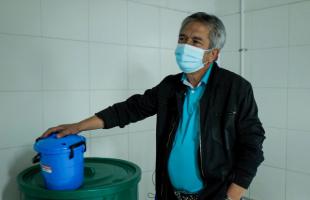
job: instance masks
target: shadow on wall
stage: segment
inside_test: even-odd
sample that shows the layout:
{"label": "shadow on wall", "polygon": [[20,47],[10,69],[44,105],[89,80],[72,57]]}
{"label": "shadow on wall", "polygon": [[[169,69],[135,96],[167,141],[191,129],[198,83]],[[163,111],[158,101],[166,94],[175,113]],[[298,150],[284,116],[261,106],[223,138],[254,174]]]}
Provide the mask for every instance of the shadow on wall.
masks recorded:
{"label": "shadow on wall", "polygon": [[32,146],[28,147],[17,150],[11,155],[15,157],[15,158],[12,163],[8,166],[8,179],[6,185],[4,186],[4,190],[2,193],[2,200],[20,200],[21,198],[21,194],[18,188],[17,177],[18,174],[23,170],[31,166],[32,166],[32,158],[35,154],[36,153],[32,150]]}

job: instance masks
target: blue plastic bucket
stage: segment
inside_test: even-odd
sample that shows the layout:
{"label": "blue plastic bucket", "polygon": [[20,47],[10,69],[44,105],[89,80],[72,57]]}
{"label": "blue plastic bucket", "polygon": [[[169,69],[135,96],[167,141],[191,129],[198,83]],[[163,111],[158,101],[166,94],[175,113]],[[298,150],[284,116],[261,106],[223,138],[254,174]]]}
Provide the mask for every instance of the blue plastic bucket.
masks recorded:
{"label": "blue plastic bucket", "polygon": [[86,150],[86,145],[84,136],[75,135],[71,135],[58,139],[55,134],[53,134],[46,138],[38,140],[34,145],[34,149],[39,153],[33,159],[34,163],[39,161],[46,188],[50,190],[73,190],[78,188],[82,185],[84,177],[84,159],[83,155]]}

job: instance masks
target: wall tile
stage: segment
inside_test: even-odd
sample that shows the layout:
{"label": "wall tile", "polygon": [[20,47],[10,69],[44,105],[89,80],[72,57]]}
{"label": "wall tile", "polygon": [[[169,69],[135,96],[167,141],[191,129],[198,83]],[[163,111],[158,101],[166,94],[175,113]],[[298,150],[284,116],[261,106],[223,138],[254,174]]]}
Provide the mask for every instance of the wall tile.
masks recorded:
{"label": "wall tile", "polygon": [[161,56],[161,77],[162,79],[167,76],[172,74],[176,74],[181,72],[181,71],[178,66],[176,62],[174,51],[175,50],[162,49],[160,50]]}
{"label": "wall tile", "polygon": [[150,199],[149,196],[152,196],[150,195],[155,194],[155,186],[153,182],[154,180],[155,182],[155,174],[154,176],[152,171],[150,172],[143,172],[142,174],[142,178],[139,184],[139,199],[142,200]]}
{"label": "wall tile", "polygon": [[310,195],[309,182],[310,176],[309,174],[297,173],[288,171],[287,174],[287,178],[286,195],[286,199],[289,200],[296,200],[294,199],[303,200],[308,200]]}
{"label": "wall tile", "polygon": [[160,54],[159,49],[147,48],[134,47],[130,47],[128,48],[129,54],[128,60],[129,80],[129,89],[147,89],[153,87],[159,83],[160,79]]}
{"label": "wall tile", "polygon": [[44,92],[44,127],[45,129],[62,124],[75,123],[89,117],[89,91],[51,91],[49,92]]}
{"label": "wall tile", "polygon": [[42,32],[44,36],[57,37],[73,39],[82,40],[88,40],[88,0],[42,0]]}
{"label": "wall tile", "polygon": [[1,126],[0,131],[1,136],[0,147],[3,148],[12,146],[16,146],[32,144],[37,137],[41,135],[43,130],[42,127],[42,98],[40,92],[21,92],[17,93],[13,92],[2,92],[0,95],[0,111],[1,109],[0,122]]}
{"label": "wall tile", "polygon": [[127,2],[122,0],[90,0],[90,17],[89,25],[90,41],[100,41],[118,43],[123,44],[127,44]]}
{"label": "wall tile", "polygon": [[251,50],[246,52],[245,55],[245,71],[246,75],[252,83],[254,87],[280,87],[284,88],[287,87],[288,67],[288,58],[289,54],[288,52],[288,48],[274,48],[270,49]]}
{"label": "wall tile", "polygon": [[254,93],[258,107],[259,116],[265,128],[266,127],[286,128],[287,118],[287,93],[286,89],[263,88],[262,88],[254,88]]}
{"label": "wall tile", "polygon": [[310,131],[309,122],[309,118],[310,108],[309,104],[310,100],[310,90],[308,89],[289,89],[288,92],[288,128],[298,130],[305,130]]}
{"label": "wall tile", "polygon": [[167,0],[127,0],[130,1],[138,2],[140,3],[153,5],[158,6],[165,7],[167,3]]}
{"label": "wall tile", "polygon": [[281,169],[273,168],[265,166],[261,166],[258,170],[258,172],[252,184],[250,195],[251,198],[260,200],[267,199],[277,200],[281,200],[285,199],[285,171]]}
{"label": "wall tile", "polygon": [[155,47],[159,47],[160,42],[159,33],[160,35],[159,26],[159,8],[153,7],[146,5],[139,4],[131,2],[128,2],[128,40],[129,44],[134,45],[151,46]]}
{"label": "wall tile", "polygon": [[40,0],[30,0],[26,1],[14,0],[0,0],[0,32],[11,33],[21,34],[40,35]]}
{"label": "wall tile", "polygon": [[154,170],[155,168],[155,156],[156,158],[155,151],[156,141],[155,132],[153,131],[151,132],[146,132],[130,133],[129,136],[129,159],[140,166],[142,170]]}
{"label": "wall tile", "polygon": [[[128,92],[126,90],[122,90],[116,91],[117,90],[112,90],[110,91],[91,91],[90,102],[90,115],[93,115],[98,112],[116,103],[121,102],[126,100],[128,96]],[[96,137],[106,135],[110,135],[126,133],[128,132],[128,126],[127,126],[123,128],[116,127],[111,129],[101,129],[93,131],[91,131],[91,135],[92,137]]]}
{"label": "wall tile", "polygon": [[175,49],[178,41],[179,33],[183,19],[185,19],[188,14],[184,12],[180,12],[166,9],[161,9],[160,12],[160,20],[161,40],[161,47]]}
{"label": "wall tile", "polygon": [[223,49],[225,51],[237,51],[240,47],[240,14],[233,14],[235,15],[231,15],[220,17],[220,18],[224,24],[226,31],[226,43]]}
{"label": "wall tile", "polygon": [[310,13],[309,11],[310,7],[310,3],[309,1],[305,1],[302,3],[300,3],[293,5],[290,6],[289,15],[290,19],[289,20],[290,26],[290,30],[289,34],[290,36],[289,41],[291,45],[299,45],[310,44],[310,37],[309,39],[310,31],[310,27],[304,24],[308,24],[306,20],[310,18]]}
{"label": "wall tile", "polygon": [[220,59],[216,62],[219,63],[219,66],[229,70],[235,73],[240,74],[240,53],[237,51],[222,51],[220,55]]}
{"label": "wall tile", "polygon": [[42,78],[41,76],[42,72],[41,47],[41,39],[37,38],[23,37],[8,36],[0,35],[0,90],[38,90],[42,89]]}
{"label": "wall tile", "polygon": [[302,0],[270,0],[266,1],[256,0],[246,0],[245,2],[244,0],[245,11],[248,11],[252,10],[265,8],[279,6],[284,5],[290,3],[301,1],[304,1]]}
{"label": "wall tile", "polygon": [[252,49],[260,48],[283,47],[288,47],[288,9],[287,5],[282,7],[277,7],[258,11],[246,13],[245,16],[245,47]]}
{"label": "wall tile", "polygon": [[128,85],[127,56],[127,48],[126,46],[91,43],[90,46],[90,85],[91,89],[127,89]]}
{"label": "wall tile", "polygon": [[128,134],[125,134],[121,135],[109,136],[92,138],[91,141],[91,156],[94,157],[102,157],[115,158],[128,160]]}
{"label": "wall tile", "polygon": [[289,73],[288,81],[289,87],[293,87],[310,88],[310,81],[309,77],[310,71],[309,64],[310,46],[303,46],[301,47],[290,47],[289,52]]}
{"label": "wall tile", "polygon": [[129,131],[130,133],[134,133],[140,131],[155,131],[156,127],[156,115],[154,116],[149,117],[137,122],[133,123],[132,122],[129,126]]}
{"label": "wall tile", "polygon": [[52,90],[63,89],[67,90],[72,89],[89,89],[88,72],[88,44],[83,42],[68,41],[60,40],[49,39],[45,39],[43,45],[43,83],[44,89]]}
{"label": "wall tile", "polygon": [[192,2],[185,0],[167,0],[167,6],[168,8],[172,8],[184,11],[188,11],[192,10],[191,5],[194,2]]}
{"label": "wall tile", "polygon": [[283,129],[267,128],[269,127],[265,128],[266,134],[266,138],[263,145],[263,149],[265,158],[264,164],[272,166],[281,168],[285,168],[286,166],[286,138],[287,130]]}
{"label": "wall tile", "polygon": [[310,163],[309,156],[306,152],[310,152],[310,145],[309,147],[310,139],[310,132],[304,132],[288,130],[287,147],[287,168],[293,170],[302,171],[300,172],[310,173]]}
{"label": "wall tile", "polygon": [[224,0],[214,0],[215,6],[215,13],[218,15],[225,15],[239,13],[240,11],[240,0],[232,0],[228,1]]}

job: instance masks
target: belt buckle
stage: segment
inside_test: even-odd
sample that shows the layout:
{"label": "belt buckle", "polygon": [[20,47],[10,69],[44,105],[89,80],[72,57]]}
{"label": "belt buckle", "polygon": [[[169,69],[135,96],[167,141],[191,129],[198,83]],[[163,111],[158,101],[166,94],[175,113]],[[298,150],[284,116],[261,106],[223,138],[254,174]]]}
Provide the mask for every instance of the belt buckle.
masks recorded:
{"label": "belt buckle", "polygon": [[198,196],[195,194],[185,193],[178,191],[174,191],[174,193],[178,200],[198,200]]}

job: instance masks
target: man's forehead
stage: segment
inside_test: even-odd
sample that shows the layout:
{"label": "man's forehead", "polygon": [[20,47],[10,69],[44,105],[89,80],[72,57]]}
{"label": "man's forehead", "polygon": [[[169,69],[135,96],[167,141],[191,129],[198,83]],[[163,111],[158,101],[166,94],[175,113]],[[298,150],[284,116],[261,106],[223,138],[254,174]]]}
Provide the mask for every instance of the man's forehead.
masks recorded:
{"label": "man's forehead", "polygon": [[199,22],[190,22],[181,30],[180,35],[193,36],[198,36],[207,38],[209,31],[209,27],[204,24],[203,24]]}

